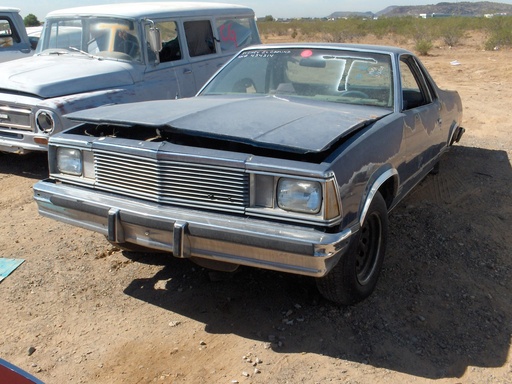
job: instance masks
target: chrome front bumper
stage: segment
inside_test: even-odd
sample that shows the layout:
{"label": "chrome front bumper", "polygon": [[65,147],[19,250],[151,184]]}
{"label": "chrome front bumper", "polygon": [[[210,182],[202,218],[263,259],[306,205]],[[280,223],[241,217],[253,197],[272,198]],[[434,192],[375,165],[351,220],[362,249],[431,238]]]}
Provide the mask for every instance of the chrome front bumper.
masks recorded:
{"label": "chrome front bumper", "polygon": [[[36,135],[31,132],[19,131],[8,131],[2,130],[0,133],[0,152],[20,154],[24,154],[35,151],[43,152],[48,150],[47,142],[49,138],[46,136]],[[45,141],[43,143],[36,143],[35,140]]]}
{"label": "chrome front bumper", "polygon": [[175,257],[185,258],[193,257],[317,277],[327,274],[347,250],[352,233],[350,229],[340,233],[326,233],[310,228],[220,213],[199,211],[160,205],[83,188],[56,183],[49,179],[40,181],[34,185],[34,197],[41,215],[103,234],[112,242],[134,244],[161,251],[172,252]]}

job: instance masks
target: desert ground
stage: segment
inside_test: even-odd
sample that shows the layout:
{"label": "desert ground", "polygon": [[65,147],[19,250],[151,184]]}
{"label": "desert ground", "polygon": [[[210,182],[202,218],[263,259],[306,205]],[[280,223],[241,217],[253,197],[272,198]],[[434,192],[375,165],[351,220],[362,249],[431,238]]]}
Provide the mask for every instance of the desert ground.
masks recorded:
{"label": "desert ground", "polygon": [[[185,260],[163,255],[124,252],[112,246],[100,235],[41,217],[32,196],[32,184],[47,176],[46,154],[14,155],[0,153],[0,257],[26,260],[0,284],[1,317],[0,357],[22,368],[47,383],[430,383],[512,383],[511,335],[512,331],[512,50],[484,51],[479,36],[469,36],[460,47],[438,46],[421,59],[440,87],[458,90],[463,100],[465,136],[442,159],[439,175],[430,175],[390,215],[390,236],[384,268],[376,290],[368,300],[351,307],[338,307],[322,299],[310,278],[246,268],[232,274],[212,273]],[[394,44],[413,49],[413,42],[366,39],[362,42]]]}

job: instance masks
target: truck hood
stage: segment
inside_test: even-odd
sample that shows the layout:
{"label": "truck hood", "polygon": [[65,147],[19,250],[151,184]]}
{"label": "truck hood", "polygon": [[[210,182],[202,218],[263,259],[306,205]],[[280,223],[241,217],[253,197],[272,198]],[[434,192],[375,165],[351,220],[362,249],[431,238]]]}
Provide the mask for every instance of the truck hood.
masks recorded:
{"label": "truck hood", "polygon": [[66,116],[72,120],[102,124],[114,124],[126,126],[144,125],[175,133],[236,142],[264,148],[275,149],[298,153],[312,153],[326,151],[336,140],[391,113],[388,109],[370,106],[363,106],[324,102],[312,102],[297,98],[284,98],[269,96],[226,97],[222,96],[199,96],[194,98],[163,101],[153,101],[103,107],[77,112]]}
{"label": "truck hood", "polygon": [[65,54],[61,53],[34,56],[13,61],[2,64],[0,72],[0,89],[8,90],[36,95],[42,98],[50,98],[60,96],[116,87],[121,87],[133,84],[134,80],[130,72],[131,64],[125,62],[93,58],[80,54]]}

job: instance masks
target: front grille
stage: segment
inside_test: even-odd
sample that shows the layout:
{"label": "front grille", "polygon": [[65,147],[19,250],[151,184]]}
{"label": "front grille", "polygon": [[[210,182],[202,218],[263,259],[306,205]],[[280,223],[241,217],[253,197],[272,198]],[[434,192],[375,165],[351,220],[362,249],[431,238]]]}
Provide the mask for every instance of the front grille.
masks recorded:
{"label": "front grille", "polygon": [[0,105],[0,128],[17,129],[27,131],[33,131],[30,123],[30,118],[31,110],[28,108],[13,107],[6,105]]}
{"label": "front grille", "polygon": [[249,203],[249,178],[243,169],[166,160],[162,160],[109,152],[98,151],[94,153],[96,178],[96,187],[100,189],[163,204],[176,205],[236,212],[243,212]]}

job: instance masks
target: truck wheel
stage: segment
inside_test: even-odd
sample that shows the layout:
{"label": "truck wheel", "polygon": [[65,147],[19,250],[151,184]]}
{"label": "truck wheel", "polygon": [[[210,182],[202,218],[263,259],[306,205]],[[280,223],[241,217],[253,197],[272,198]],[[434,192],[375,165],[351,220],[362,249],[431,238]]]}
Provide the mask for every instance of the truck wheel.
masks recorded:
{"label": "truck wheel", "polygon": [[381,269],[387,244],[388,228],[388,217],[386,204],[381,194],[377,192],[372,201],[362,226],[351,243],[349,251],[342,257],[338,263],[326,276],[316,279],[318,289],[325,298],[338,304],[349,305],[359,302],[368,297],[374,291]]}

